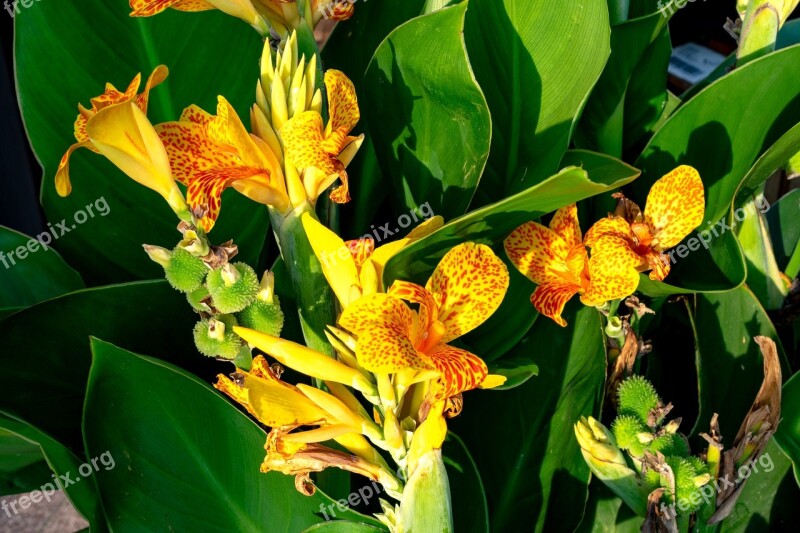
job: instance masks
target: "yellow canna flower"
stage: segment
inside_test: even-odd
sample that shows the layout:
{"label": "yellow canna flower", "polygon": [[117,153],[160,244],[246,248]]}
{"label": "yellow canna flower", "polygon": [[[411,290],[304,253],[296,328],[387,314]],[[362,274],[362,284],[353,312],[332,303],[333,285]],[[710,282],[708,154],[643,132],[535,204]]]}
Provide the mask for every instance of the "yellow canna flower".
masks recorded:
{"label": "yellow canna flower", "polygon": [[166,148],[175,178],[187,186],[187,199],[204,229],[209,232],[219,215],[221,204],[221,195],[226,188],[232,187],[254,201],[274,207],[283,213],[290,208],[280,164],[276,156],[266,143],[254,135],[249,134],[233,108],[221,95],[218,100],[217,115],[213,116],[196,106],[191,106],[184,111],[179,121],[159,124],[156,128]]}
{"label": "yellow canna flower", "polygon": [[317,111],[303,111],[284,124],[280,132],[283,142],[287,168],[291,164],[301,173],[303,186],[310,201],[314,204],[322,192],[338,180],[342,183],[331,193],[329,198],[336,203],[345,203],[350,200],[348,178],[345,168],[352,160],[363,141],[365,135],[355,137],[350,134],[361,117],[353,84],[341,71],[329,70],[325,74],[325,81],[328,97],[328,110],[331,119],[324,126],[322,116]]}
{"label": "yellow canna flower", "polygon": [[[439,398],[447,398],[483,385],[488,373],[485,363],[473,353],[446,344],[477,327],[492,315],[504,298],[509,280],[505,264],[486,246],[473,243],[465,243],[454,248],[446,254],[424,287],[408,282],[396,281],[386,294],[378,293],[365,296],[350,304],[344,311],[340,320],[341,325],[357,335],[356,354],[359,364],[369,371],[380,374],[398,373],[410,369],[436,372],[438,383],[435,395]],[[412,310],[405,301],[419,305],[419,311]],[[494,380],[490,383],[495,386],[503,380]]]}
{"label": "yellow canna flower", "polygon": [[531,301],[538,312],[550,318],[563,327],[568,323],[561,317],[565,304],[576,294],[581,294],[581,300],[585,305],[598,306],[607,301],[625,297],[633,293],[638,286],[639,278],[635,271],[630,270],[631,260],[607,261],[601,264],[595,256],[590,259],[582,240],[576,205],[571,204],[558,210],[552,218],[549,227],[533,222],[526,223],[515,230],[506,238],[504,245],[507,255],[516,268],[532,281],[538,285],[531,297]]}
{"label": "yellow canna flower", "polygon": [[169,8],[190,12],[206,11],[212,9],[218,9],[230,15],[242,19],[264,35],[270,33],[266,22],[250,0],[128,0],[132,11],[130,15],[134,17],[149,17],[160,13]]}
{"label": "yellow canna flower", "polygon": [[72,145],[61,159],[55,177],[56,188],[59,195],[66,196],[71,193],[72,187],[69,172],[69,163],[72,153],[79,148],[87,148],[106,157],[131,178],[143,185],[159,193],[180,216],[188,216],[188,209],[182,195],[173,178],[165,149],[153,127],[146,116],[150,89],[160,83],[167,77],[168,69],[164,66],[159,66],[151,74],[142,93],[137,95],[142,75],[137,75],[124,92],[120,92],[112,84],[107,84],[104,94],[91,99],[91,110],[79,105],[79,113],[74,126],[74,135],[78,142]]}
{"label": "yellow canna flower", "polygon": [[375,249],[373,237],[368,236],[345,242],[335,233],[323,225],[311,215],[305,213],[301,219],[310,243],[322,267],[324,275],[337,297],[343,309],[363,295],[376,293],[383,289],[382,280],[383,269],[388,260],[409,244],[440,229],[444,222],[442,217],[436,216],[425,221],[409,233],[407,237],[386,244]]}
{"label": "yellow canna flower", "polygon": [[689,166],[680,166],[657,181],[650,190],[644,212],[633,202],[617,194],[620,201],[615,214],[599,221],[587,232],[585,244],[592,249],[592,257],[598,256],[598,268],[619,268],[618,263],[625,263],[629,272],[634,271],[643,272],[651,270],[650,279],[663,281],[670,271],[670,260],[664,252],[678,245],[688,234],[702,223],[704,216],[704,187],[698,171]]}

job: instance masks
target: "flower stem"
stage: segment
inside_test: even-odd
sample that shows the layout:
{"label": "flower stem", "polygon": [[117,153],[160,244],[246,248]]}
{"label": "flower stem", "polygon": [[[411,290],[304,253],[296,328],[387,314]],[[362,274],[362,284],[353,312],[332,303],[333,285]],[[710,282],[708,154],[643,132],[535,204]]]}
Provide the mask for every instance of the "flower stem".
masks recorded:
{"label": "flower stem", "polygon": [[441,453],[441,449],[435,449],[421,456],[404,489],[400,509],[400,532],[433,531],[447,533],[453,533],[451,500],[448,479]]}

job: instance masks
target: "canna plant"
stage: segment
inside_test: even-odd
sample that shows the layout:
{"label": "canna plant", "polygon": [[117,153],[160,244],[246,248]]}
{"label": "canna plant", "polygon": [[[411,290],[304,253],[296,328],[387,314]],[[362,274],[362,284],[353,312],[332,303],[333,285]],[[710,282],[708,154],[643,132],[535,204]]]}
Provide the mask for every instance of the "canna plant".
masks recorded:
{"label": "canna plant", "polygon": [[[709,78],[679,96],[668,91],[669,24],[678,2],[459,0],[324,0],[88,0],[42,3],[14,20],[17,90],[30,142],[44,169],[41,193],[48,231],[31,237],[0,227],[0,333],[5,384],[0,401],[0,477],[5,495],[34,490],[79,472],[80,482],[58,484],[92,530],[437,532],[460,531],[709,531],[780,530],[796,522],[800,439],[797,300],[800,265],[799,196],[787,190],[800,146],[800,49],[791,15],[798,2],[739,1],[738,49]],[[103,455],[115,459],[87,475],[84,467]],[[59,69],[59,91],[51,91],[53,69]]]}

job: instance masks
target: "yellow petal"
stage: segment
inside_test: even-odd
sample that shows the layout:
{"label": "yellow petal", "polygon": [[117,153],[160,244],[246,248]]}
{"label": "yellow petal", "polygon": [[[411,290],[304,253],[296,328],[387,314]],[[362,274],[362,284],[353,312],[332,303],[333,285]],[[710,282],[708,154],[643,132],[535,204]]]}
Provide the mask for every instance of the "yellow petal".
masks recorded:
{"label": "yellow petal", "polygon": [[611,236],[599,240],[595,243],[589,263],[589,287],[580,299],[585,305],[594,306],[599,306],[608,301],[624,298],[634,293],[638,286],[640,277],[636,267],[640,261],[639,257],[631,253],[626,242],[621,239]]}
{"label": "yellow petal", "polygon": [[489,374],[479,386],[482,389],[492,389],[504,385],[507,380],[506,376],[499,375]]}
{"label": "yellow petal", "polygon": [[[409,282],[397,280],[392,285],[386,293],[392,296],[419,305],[419,331],[421,334],[427,332],[433,322],[437,319],[439,310],[437,304],[433,295],[424,288],[416,284]],[[419,339],[414,339],[415,343]]]}
{"label": "yellow petal", "polygon": [[647,254],[645,257],[648,267],[651,271],[649,276],[651,280],[659,281],[663,281],[669,273],[671,268],[670,263],[670,259],[668,255],[663,253],[653,251]]}
{"label": "yellow petal", "polygon": [[541,285],[547,283],[562,283],[564,279],[572,273],[568,262],[570,248],[562,237],[551,229],[534,222],[528,222],[514,230],[504,241],[504,248],[509,259],[518,270],[536,284]]}
{"label": "yellow petal", "polygon": [[342,436],[353,432],[353,428],[345,424],[334,424],[306,431],[291,433],[287,435],[282,439],[286,442],[295,443],[302,443],[306,444],[323,442],[336,439]]}
{"label": "yellow petal", "polygon": [[581,286],[575,284],[562,281],[555,281],[542,284],[537,287],[531,297],[531,302],[539,313],[552,319],[560,326],[564,327],[568,324],[561,316],[566,303],[576,294],[581,290]]}
{"label": "yellow petal", "polygon": [[503,261],[487,246],[468,242],[455,247],[447,253],[436,268],[426,286],[427,291],[431,293],[438,305],[438,320],[444,324],[447,330],[441,342],[445,343],[463,335],[477,327],[489,318],[501,304],[505,296],[509,282],[509,274]]}
{"label": "yellow petal", "polygon": [[322,149],[323,131],[323,119],[316,111],[306,111],[297,115],[288,121],[280,132],[284,146],[284,151],[286,158],[292,161],[301,173],[307,168],[314,167],[319,169],[327,175],[334,174],[335,170],[330,155]]}
{"label": "yellow petal", "polygon": [[[324,81],[327,90],[329,113],[330,119],[326,129],[326,137],[337,135],[344,139],[353,130],[360,119],[360,114],[354,85],[351,81],[342,71],[330,69],[325,72]],[[344,146],[342,142],[336,152],[340,152]]]}
{"label": "yellow petal", "polygon": [[431,362],[439,374],[439,379],[442,386],[440,394],[442,398],[448,398],[465,391],[474,389],[482,383],[488,374],[488,370],[485,363],[477,356],[467,351],[444,344],[439,344],[427,353]]}
{"label": "yellow petal", "polygon": [[664,251],[676,246],[688,235],[702,223],[704,215],[705,200],[703,183],[697,170],[689,166],[684,165],[677,168],[657,181],[649,192],[644,214],[645,221],[650,228],[654,238],[651,246],[657,251]]}
{"label": "yellow petal", "polygon": [[564,240],[570,249],[582,243],[582,235],[579,223],[577,208],[576,204],[570,204],[559,209],[554,215],[550,223],[549,227]]}
{"label": "yellow petal", "polygon": [[170,204],[175,211],[179,212],[187,208],[173,178],[167,153],[157,133],[143,112],[132,101],[122,104],[105,107],[90,119],[87,125],[87,132],[92,143],[99,151],[126,174],[139,183],[161,194]]}
{"label": "yellow petal", "polygon": [[634,240],[634,235],[630,223],[621,217],[615,216],[611,216],[601,219],[594,224],[587,232],[583,243],[590,248],[594,248],[598,240],[608,236],[614,236],[630,243],[631,248],[635,247]]}
{"label": "yellow petal", "polygon": [[91,142],[87,141],[85,142],[79,142],[71,145],[67,152],[63,155],[58,167],[55,178],[55,183],[57,192],[60,196],[65,197],[71,193],[72,189],[69,173],[69,160],[73,152],[79,148],[91,147]]}
{"label": "yellow petal", "polygon": [[359,275],[357,267],[349,248],[340,237],[324,226],[309,213],[304,213],[301,218],[302,223],[315,254],[320,262],[325,277],[341,304],[342,308],[346,308],[350,302],[351,287],[360,287]]}
{"label": "yellow petal", "polygon": [[303,384],[298,384],[297,387],[312,401],[327,412],[340,423],[348,426],[354,431],[361,433],[365,432],[374,434],[377,428],[372,421],[364,417],[357,411],[353,411],[343,402],[334,396],[314,387]]}
{"label": "yellow petal", "polygon": [[160,13],[169,8],[173,8],[183,11],[200,11],[214,9],[214,6],[203,0],[130,0],[129,3],[132,10],[131,17],[149,17]]}

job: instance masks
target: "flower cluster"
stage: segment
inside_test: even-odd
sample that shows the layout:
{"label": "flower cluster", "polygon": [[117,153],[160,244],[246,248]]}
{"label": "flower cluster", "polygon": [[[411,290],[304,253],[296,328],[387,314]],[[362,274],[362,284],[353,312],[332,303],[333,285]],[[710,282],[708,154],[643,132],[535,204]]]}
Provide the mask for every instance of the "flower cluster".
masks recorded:
{"label": "flower cluster", "polygon": [[704,188],[698,172],[690,166],[680,166],[657,181],[650,190],[644,212],[635,203],[618,193],[618,206],[615,213],[595,223],[583,238],[575,203],[558,210],[547,227],[535,222],[526,223],[513,231],[505,241],[505,250],[514,267],[538,285],[530,299],[536,310],[565,327],[567,322],[561,317],[565,304],[576,294],[580,294],[581,302],[588,306],[602,306],[608,301],[622,299],[634,293],[639,285],[639,273],[649,271],[651,279],[661,281],[669,274],[669,259],[664,252],[677,245],[702,222],[704,214]]}

